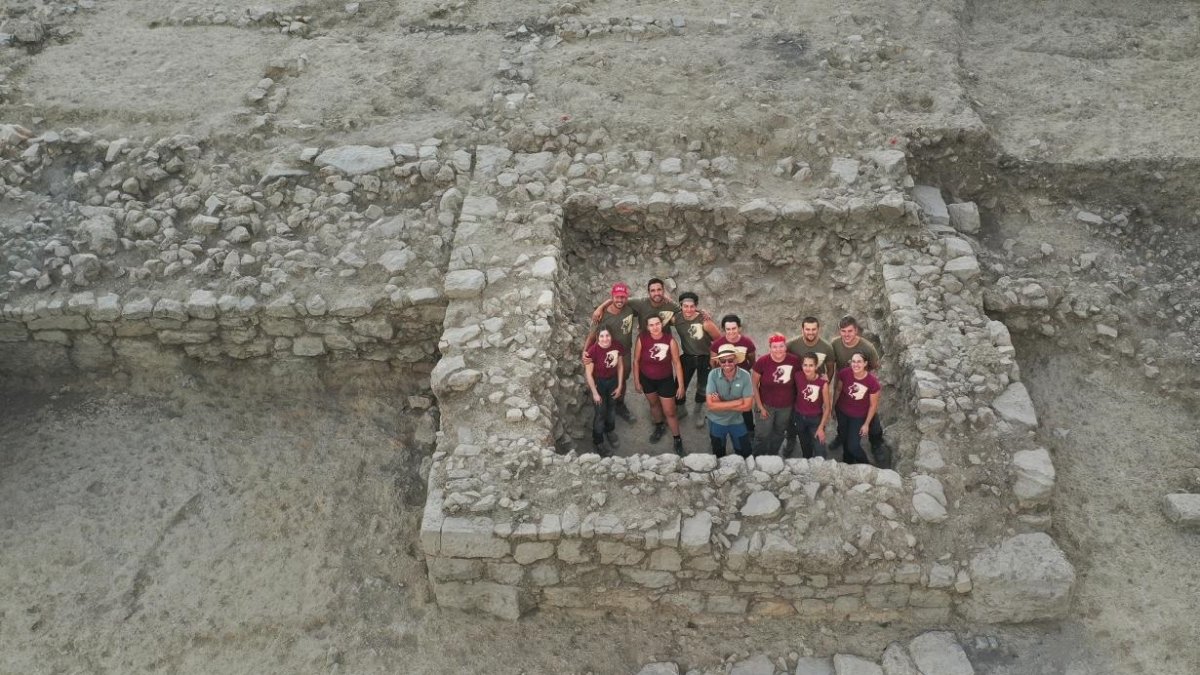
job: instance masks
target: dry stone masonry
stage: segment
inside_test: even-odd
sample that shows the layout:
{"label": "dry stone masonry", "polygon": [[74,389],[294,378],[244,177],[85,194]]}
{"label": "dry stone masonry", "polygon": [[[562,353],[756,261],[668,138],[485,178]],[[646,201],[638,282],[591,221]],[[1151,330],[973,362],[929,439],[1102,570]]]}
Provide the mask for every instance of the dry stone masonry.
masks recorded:
{"label": "dry stone masonry", "polygon": [[[905,644],[894,642],[888,645],[879,657],[873,659],[841,652],[824,658],[795,652],[775,658],[762,654],[741,658],[730,658],[726,663],[714,668],[696,667],[685,669],[675,662],[663,661],[645,664],[635,675],[925,675],[972,675],[976,672],[966,651],[953,632],[931,631],[917,636]],[[982,636],[977,642],[984,652],[993,650],[992,640]]]}
{"label": "dry stone masonry", "polygon": [[[605,153],[586,149],[603,140],[560,121],[530,127],[547,149],[480,144],[461,147],[434,138],[412,143],[301,148],[256,171],[231,171],[197,141],[181,135],[155,142],[97,138],[79,128],[37,134],[11,125],[0,128],[0,188],[28,216],[5,249],[0,368],[11,374],[80,370],[129,372],[155,364],[169,369],[196,362],[373,363],[398,372],[428,372],[443,421],[431,467],[420,541],[438,603],[512,619],[535,607],[576,612],[665,612],[943,625],[954,620],[1025,621],[1062,616],[1074,580],[1072,569],[1046,531],[1055,476],[1052,457],[1034,442],[1037,422],[1005,325],[987,319],[969,212],[938,207],[937,189],[913,189],[902,150],[882,149],[834,159],[822,178],[795,157],[779,160],[777,189],[741,195],[735,158],[707,156],[697,141],[676,157],[612,145]],[[738,297],[753,318],[778,316],[768,297],[805,291],[808,302],[876,318],[881,331],[897,470],[813,460],[639,454],[604,458],[575,450],[582,388],[578,352],[586,314],[612,270],[646,276],[664,267],[714,298]],[[516,67],[510,91],[493,100],[499,115],[536,110]],[[41,196],[48,185],[68,196],[54,201]],[[772,291],[756,298],[754,279]]]}
{"label": "dry stone masonry", "polygon": [[[943,624],[962,614],[988,621],[1023,621],[1063,615],[1074,571],[1044,530],[1054,474],[1047,452],[1033,445],[1031,429],[1036,426],[1005,329],[983,315],[978,265],[971,246],[947,226],[931,226],[886,174],[863,196],[847,191],[810,200],[732,199],[713,192],[665,191],[658,178],[633,189],[599,179],[638,169],[673,176],[686,165],[635,153],[575,157],[480,148],[451,259],[452,295],[434,385],[444,414],[422,529],[422,543],[438,603],[514,619],[535,606],[569,611],[668,612],[738,616],[802,616],[813,620],[902,621],[920,625]],[[769,267],[771,261],[745,260],[764,241],[786,241],[780,267],[804,258],[805,243],[833,231],[848,253],[869,245],[876,258],[856,274],[881,279],[889,322],[885,343],[897,350],[890,377],[904,394],[905,440],[899,472],[819,460],[719,457],[705,454],[608,457],[577,453],[562,417],[579,398],[578,344],[597,283],[579,279],[604,267],[590,267],[587,250],[620,261],[648,256],[675,269],[676,256],[725,261],[716,251],[733,251],[732,259]],[[877,190],[897,196],[896,208],[881,208]],[[496,330],[518,315],[525,324],[502,336]]]}

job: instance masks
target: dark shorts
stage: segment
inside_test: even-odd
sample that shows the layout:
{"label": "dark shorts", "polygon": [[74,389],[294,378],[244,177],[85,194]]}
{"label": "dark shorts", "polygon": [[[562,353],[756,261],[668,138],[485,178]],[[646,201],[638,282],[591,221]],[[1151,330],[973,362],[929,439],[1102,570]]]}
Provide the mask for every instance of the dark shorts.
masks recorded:
{"label": "dark shorts", "polygon": [[650,378],[644,375],[640,375],[640,380],[644,393],[648,395],[655,394],[664,398],[674,398],[678,388],[674,377],[659,379]]}

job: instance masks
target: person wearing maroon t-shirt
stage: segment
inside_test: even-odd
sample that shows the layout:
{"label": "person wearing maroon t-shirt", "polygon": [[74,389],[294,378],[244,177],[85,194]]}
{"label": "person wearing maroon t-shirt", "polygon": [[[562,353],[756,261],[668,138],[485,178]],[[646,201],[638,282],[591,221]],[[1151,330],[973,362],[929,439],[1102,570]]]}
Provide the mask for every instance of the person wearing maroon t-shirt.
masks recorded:
{"label": "person wearing maroon t-shirt", "polygon": [[825,428],[830,418],[832,408],[829,383],[823,374],[822,359],[817,352],[807,352],[801,358],[801,373],[795,379],[796,396],[789,436],[789,448],[794,448],[794,439],[798,439],[803,458],[827,457]]}
{"label": "person wearing maroon t-shirt", "polygon": [[837,374],[835,399],[838,422],[838,437],[843,443],[844,463],[874,463],[864,450],[863,441],[868,435],[872,420],[876,418],[879,406],[881,387],[877,379],[868,369],[868,362],[864,355],[856,353],[849,358],[849,367],[840,370]]}
{"label": "person wearing maroon t-shirt", "polygon": [[650,408],[651,418],[655,426],[649,438],[650,443],[658,443],[669,426],[673,439],[673,450],[680,455],[684,454],[675,401],[683,395],[683,375],[678,342],[665,331],[661,317],[652,314],[646,321],[647,330],[637,337],[634,349],[632,374],[635,387],[639,393],[644,393]]}
{"label": "person wearing maroon t-shirt", "polygon": [[777,455],[791,423],[791,416],[796,394],[795,379],[801,361],[787,351],[787,338],[783,335],[775,332],[768,340],[769,350],[768,354],[756,360],[752,368],[752,386],[759,417],[754,440],[754,455]]}
{"label": "person wearing maroon t-shirt", "polygon": [[595,342],[588,346],[586,352],[589,358],[585,363],[585,375],[590,391],[594,408],[592,432],[593,447],[597,454],[603,455],[608,454],[604,445],[606,439],[611,450],[615,450],[619,443],[615,431],[615,418],[616,400],[621,394],[624,388],[625,358],[625,350],[619,343],[615,342],[609,329],[602,328],[596,333]]}
{"label": "person wearing maroon t-shirt", "polygon": [[[741,333],[742,323],[740,317],[734,314],[728,314],[721,318],[720,326],[723,331],[723,335],[713,340],[710,349],[710,364],[712,368],[718,367],[717,355],[721,346],[727,344],[731,345],[736,349],[738,358],[738,366],[747,371],[751,370],[756,360],[756,347],[753,341]],[[753,434],[755,430],[755,422],[753,410],[743,413],[743,419],[748,431]]]}

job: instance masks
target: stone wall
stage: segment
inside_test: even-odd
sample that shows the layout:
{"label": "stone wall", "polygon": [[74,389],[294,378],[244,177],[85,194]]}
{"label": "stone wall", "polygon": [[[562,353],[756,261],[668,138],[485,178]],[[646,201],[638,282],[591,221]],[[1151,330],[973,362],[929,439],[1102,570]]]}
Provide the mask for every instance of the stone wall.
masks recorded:
{"label": "stone wall", "polygon": [[[839,232],[841,239],[877,241],[880,257],[860,272],[884,280],[890,342],[898,347],[894,366],[907,402],[898,413],[913,431],[900,437],[901,472],[815,460],[717,458],[708,454],[614,457],[558,452],[563,396],[577,398],[576,366],[579,332],[569,266],[564,266],[564,226],[580,237],[635,236],[654,227],[706,229],[720,207],[704,201],[673,210],[679,192],[652,200],[663,210],[653,214],[642,199],[596,196],[622,192],[611,184],[588,186],[586,198],[557,192],[577,220],[566,225],[561,208],[538,199],[572,164],[537,163],[542,175],[526,177],[531,156],[477,148],[484,162],[472,178],[451,257],[444,355],[432,378],[444,425],[431,469],[421,539],[438,603],[514,619],[535,606],[581,612],[664,610],[691,614],[803,616],[816,620],[903,621],[921,624],[944,623],[959,615],[990,621],[1021,621],[1062,615],[1073,583],[1073,569],[1049,537],[1035,530],[1048,520],[1020,521],[1013,483],[1015,467],[1037,465],[1026,429],[1007,421],[1015,368],[1002,337],[983,317],[972,255],[918,217],[916,204],[902,199],[893,219]],[[770,200],[751,200],[754,206],[730,209],[724,232],[778,233],[802,241],[828,236],[837,226],[815,215],[798,222],[781,217],[782,207]],[[1016,475],[1038,495],[1026,506],[1045,504],[1045,475]],[[927,309],[913,307],[918,293],[932,301]],[[929,372],[941,379],[933,394]]]}
{"label": "stone wall", "polygon": [[[391,363],[409,369],[430,369],[437,356],[436,347],[446,303],[439,288],[413,289],[395,301],[357,288],[338,293],[313,293],[299,300],[287,292],[263,306],[254,296],[217,295],[207,290],[196,290],[185,296],[152,297],[140,293],[129,299],[110,292],[98,296],[90,291],[5,305],[0,320],[0,369],[11,374],[50,373],[58,363],[63,371],[75,368],[86,371],[132,370],[154,361],[146,357],[163,350],[205,361],[240,360],[268,357],[291,358],[361,359]],[[31,362],[22,356],[37,351],[41,359]]]}

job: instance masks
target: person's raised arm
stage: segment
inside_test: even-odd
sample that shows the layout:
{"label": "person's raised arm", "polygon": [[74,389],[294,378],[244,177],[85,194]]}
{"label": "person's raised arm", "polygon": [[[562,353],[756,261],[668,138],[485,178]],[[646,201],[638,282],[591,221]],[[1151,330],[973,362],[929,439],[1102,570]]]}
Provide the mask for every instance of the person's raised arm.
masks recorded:
{"label": "person's raised arm", "polygon": [[721,332],[720,330],[710,316],[705,315],[703,323],[703,328],[710,338],[715,339],[721,337]]}
{"label": "person's raised arm", "polygon": [[593,326],[586,337],[584,346],[582,352],[582,360],[585,365],[591,363],[591,359],[588,353],[589,348],[595,343],[599,331],[598,326]]}
{"label": "person's raised arm", "polygon": [[593,324],[598,324],[602,319],[607,309],[612,303],[611,297],[600,304],[592,313],[591,317]]}

